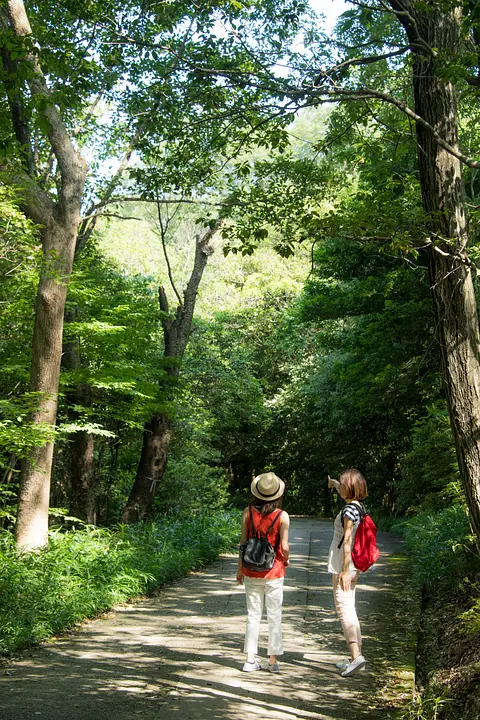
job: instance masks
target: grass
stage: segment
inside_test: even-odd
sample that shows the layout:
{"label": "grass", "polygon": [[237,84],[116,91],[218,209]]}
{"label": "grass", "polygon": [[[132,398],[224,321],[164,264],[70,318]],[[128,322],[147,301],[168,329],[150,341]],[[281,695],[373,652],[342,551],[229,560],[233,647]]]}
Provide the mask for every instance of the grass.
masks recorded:
{"label": "grass", "polygon": [[0,654],[9,655],[29,645],[38,643],[86,618],[95,616],[117,604],[145,594],[184,575],[191,570],[212,562],[221,552],[230,548],[238,541],[240,526],[240,514],[236,511],[226,511],[207,516],[168,519],[145,524],[122,526],[114,530],[93,528],[77,531],[51,533],[48,550],[17,556],[11,534],[0,535]]}
{"label": "grass", "polygon": [[439,714],[449,701],[437,697],[433,698],[423,699],[418,695],[413,701],[407,711],[401,716],[400,720],[438,720],[440,716]]}

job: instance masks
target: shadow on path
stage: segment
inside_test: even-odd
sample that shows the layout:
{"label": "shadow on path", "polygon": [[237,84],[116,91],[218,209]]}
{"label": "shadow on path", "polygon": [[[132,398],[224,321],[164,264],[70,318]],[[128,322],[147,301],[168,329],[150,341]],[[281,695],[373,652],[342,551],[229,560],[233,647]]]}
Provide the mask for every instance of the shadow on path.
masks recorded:
{"label": "shadow on path", "polygon": [[[202,572],[191,574],[182,581],[157,593],[154,597],[114,612],[67,638],[47,644],[24,654],[22,659],[8,667],[0,679],[0,720],[124,720],[138,718],[169,720],[173,717],[195,720],[295,719],[322,718],[341,720],[394,717],[374,701],[379,688],[393,667],[402,672],[407,691],[412,682],[413,640],[405,630],[405,617],[397,596],[405,578],[405,565],[398,558],[399,541],[388,534],[378,536],[383,555],[374,572],[369,572],[358,587],[358,611],[365,639],[364,650],[368,663],[366,671],[348,679],[341,678],[334,663],[346,655],[345,646],[335,614],[326,559],[332,528],[330,522],[294,517],[291,529],[292,560],[285,589],[284,618],[284,655],[280,675],[272,675],[265,670],[249,674],[241,673],[245,611],[244,590],[235,585],[236,556],[226,556]],[[260,647],[266,648],[266,627],[262,628]]]}

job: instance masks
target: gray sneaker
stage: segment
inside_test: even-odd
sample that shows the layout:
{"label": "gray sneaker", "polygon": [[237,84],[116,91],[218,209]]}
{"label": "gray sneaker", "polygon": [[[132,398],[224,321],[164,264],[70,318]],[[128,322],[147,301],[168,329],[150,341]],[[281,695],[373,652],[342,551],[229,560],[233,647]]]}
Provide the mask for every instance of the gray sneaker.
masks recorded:
{"label": "gray sneaker", "polygon": [[364,669],[366,661],[363,655],[360,655],[354,660],[349,663],[346,668],[341,674],[342,677],[347,677],[354,674],[360,670]]}
{"label": "gray sneaker", "polygon": [[341,661],[335,663],[336,668],[343,672],[347,668],[351,661],[350,659],[345,659]]}
{"label": "gray sneaker", "polygon": [[272,673],[279,673],[280,671],[278,663],[273,663],[275,664],[269,664],[268,667],[268,671]]}

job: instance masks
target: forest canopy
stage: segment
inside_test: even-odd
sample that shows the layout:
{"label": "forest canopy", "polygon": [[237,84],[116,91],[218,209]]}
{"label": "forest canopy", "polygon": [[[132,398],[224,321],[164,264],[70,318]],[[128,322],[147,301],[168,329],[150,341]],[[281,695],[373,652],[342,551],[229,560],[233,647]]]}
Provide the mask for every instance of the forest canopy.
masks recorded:
{"label": "forest canopy", "polygon": [[325,481],[350,466],[359,466],[369,480],[370,503],[378,515],[390,518],[458,505],[465,508],[473,533],[480,537],[479,331],[476,298],[479,194],[478,113],[480,15],[476,2],[402,0],[349,2],[331,33],[309,2],[298,0],[214,0],[200,3],[28,2],[9,0],[0,9],[2,116],[0,128],[0,304],[0,523],[24,549],[44,546],[50,527],[63,523],[108,526],[175,514],[196,515],[248,501],[251,476],[271,468],[286,481],[289,510],[329,515],[334,501]]}

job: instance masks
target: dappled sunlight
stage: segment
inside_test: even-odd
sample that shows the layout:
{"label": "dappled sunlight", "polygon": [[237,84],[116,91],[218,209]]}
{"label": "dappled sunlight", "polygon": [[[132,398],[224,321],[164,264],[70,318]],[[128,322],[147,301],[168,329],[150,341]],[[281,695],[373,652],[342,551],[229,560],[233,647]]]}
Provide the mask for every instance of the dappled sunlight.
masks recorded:
{"label": "dappled sunlight", "polygon": [[69,702],[68,720],[111,720],[112,714],[122,720],[135,716],[166,720],[177,715],[193,720],[243,720],[247,717],[307,720],[311,718],[343,720],[381,717],[368,708],[368,694],[375,692],[377,668],[394,667],[397,649],[405,640],[400,626],[392,635],[396,595],[390,581],[401,582],[402,564],[390,564],[386,552],[378,569],[364,577],[358,587],[358,609],[371,671],[348,679],[341,678],[334,664],[347,653],[334,608],[330,576],[326,571],[326,558],[332,524],[304,518],[294,520],[291,544],[292,559],[285,585],[283,620],[285,655],[280,658],[281,673],[273,676],[266,671],[267,623],[261,625],[259,647],[263,670],[249,674],[241,672],[243,657],[242,650],[246,619],[244,589],[235,583],[236,555],[226,556],[204,572],[194,572],[173,586],[159,590],[148,600],[121,608],[104,619],[89,623],[83,630],[24,656],[8,677],[0,677],[1,720],[27,720],[47,706],[49,720],[64,720],[65,702]]}

